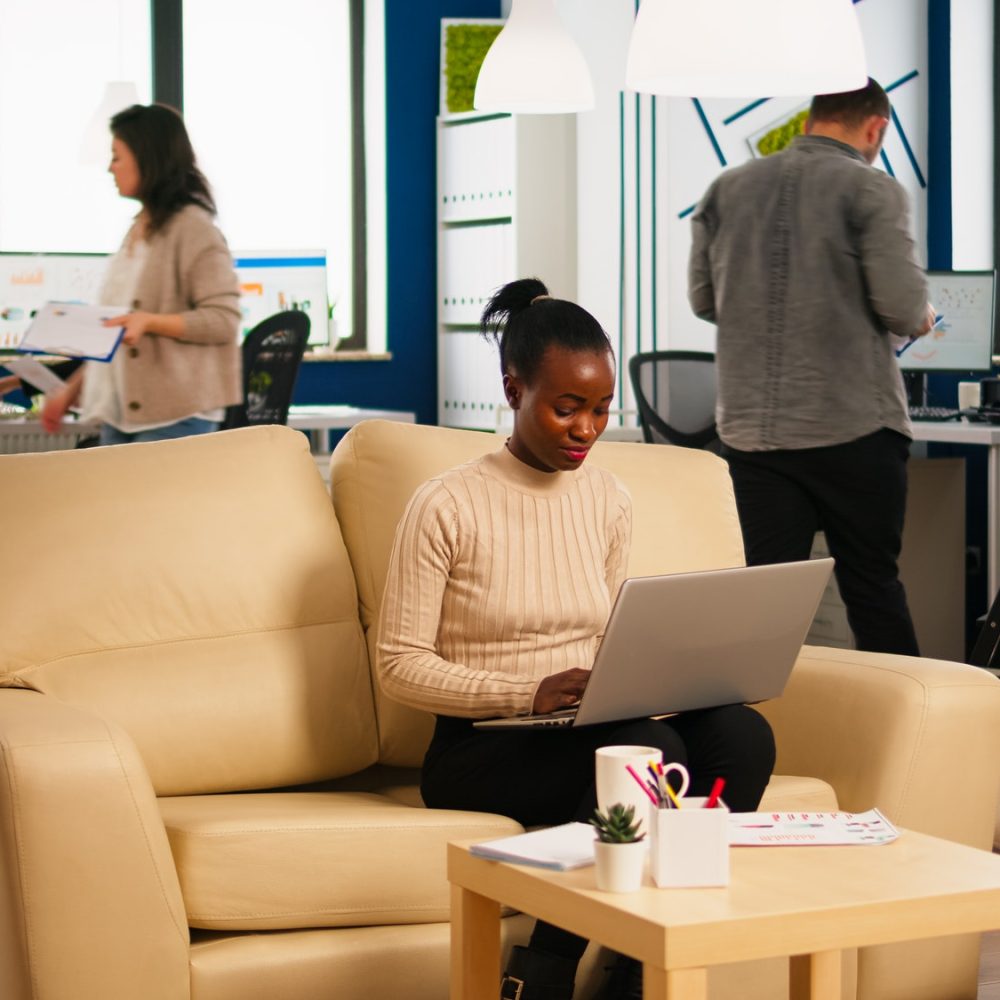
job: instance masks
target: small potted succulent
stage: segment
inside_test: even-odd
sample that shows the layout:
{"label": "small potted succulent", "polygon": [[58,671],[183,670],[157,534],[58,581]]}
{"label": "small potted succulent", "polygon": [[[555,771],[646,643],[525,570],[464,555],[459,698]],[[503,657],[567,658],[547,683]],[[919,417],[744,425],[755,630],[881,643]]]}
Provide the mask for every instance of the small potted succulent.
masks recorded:
{"label": "small potted succulent", "polygon": [[647,846],[644,840],[645,834],[638,832],[642,822],[635,820],[635,806],[615,803],[605,811],[597,809],[589,821],[597,832],[595,850],[597,887],[603,891],[620,892],[636,891],[641,886]]}

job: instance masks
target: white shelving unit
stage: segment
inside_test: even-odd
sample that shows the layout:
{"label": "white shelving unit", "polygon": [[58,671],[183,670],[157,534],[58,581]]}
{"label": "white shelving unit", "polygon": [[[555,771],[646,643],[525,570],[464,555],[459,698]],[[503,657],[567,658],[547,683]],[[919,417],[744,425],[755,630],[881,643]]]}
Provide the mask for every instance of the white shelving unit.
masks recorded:
{"label": "white shelving unit", "polygon": [[504,403],[497,353],[478,333],[479,316],[492,293],[505,282],[521,277],[539,277],[556,297],[576,298],[576,244],[575,121],[572,115],[517,116],[473,113],[440,116],[437,123],[438,203],[438,422],[443,426],[493,430],[497,427],[498,407]]}

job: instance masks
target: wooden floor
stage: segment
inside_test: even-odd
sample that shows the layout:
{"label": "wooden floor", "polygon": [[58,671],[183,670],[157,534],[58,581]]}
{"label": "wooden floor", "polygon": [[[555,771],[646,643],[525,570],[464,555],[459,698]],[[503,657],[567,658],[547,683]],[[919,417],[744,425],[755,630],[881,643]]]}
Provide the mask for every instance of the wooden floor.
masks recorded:
{"label": "wooden floor", "polygon": [[1000,1000],[1000,931],[983,934],[979,978],[978,1000]]}

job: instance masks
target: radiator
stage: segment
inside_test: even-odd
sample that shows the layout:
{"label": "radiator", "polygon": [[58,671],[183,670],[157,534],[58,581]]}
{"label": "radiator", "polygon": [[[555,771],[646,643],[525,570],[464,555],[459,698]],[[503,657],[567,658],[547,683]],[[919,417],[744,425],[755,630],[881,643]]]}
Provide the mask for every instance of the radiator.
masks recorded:
{"label": "radiator", "polygon": [[73,433],[63,433],[49,434],[41,430],[28,434],[11,435],[4,433],[4,426],[0,423],[0,454],[13,454],[50,451],[75,448],[77,443],[84,435]]}
{"label": "radiator", "polygon": [[69,425],[56,433],[49,434],[43,430],[36,419],[22,416],[5,417],[0,414],[0,454],[17,454],[31,452],[40,452],[75,448],[81,439],[91,436],[97,432],[96,425],[87,424]]}

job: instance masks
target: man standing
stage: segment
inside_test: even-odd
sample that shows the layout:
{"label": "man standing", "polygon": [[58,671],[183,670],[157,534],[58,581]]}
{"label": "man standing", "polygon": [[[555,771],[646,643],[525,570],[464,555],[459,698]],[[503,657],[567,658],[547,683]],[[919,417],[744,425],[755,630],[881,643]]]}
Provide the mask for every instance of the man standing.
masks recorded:
{"label": "man standing", "polygon": [[889,333],[908,339],[928,333],[934,318],[909,228],[905,190],[894,180],[872,166],[881,148],[890,113],[889,97],[875,81],[861,90],[814,97],[804,132],[785,151],[726,171],[709,188],[693,217],[693,241],[689,270],[689,299],[697,316],[717,324],[718,428],[731,471],[749,565],[808,559],[816,530],[824,530],[851,626],[860,649],[918,655],[917,641],[897,567],[905,506],[910,429],[904,390]]}

